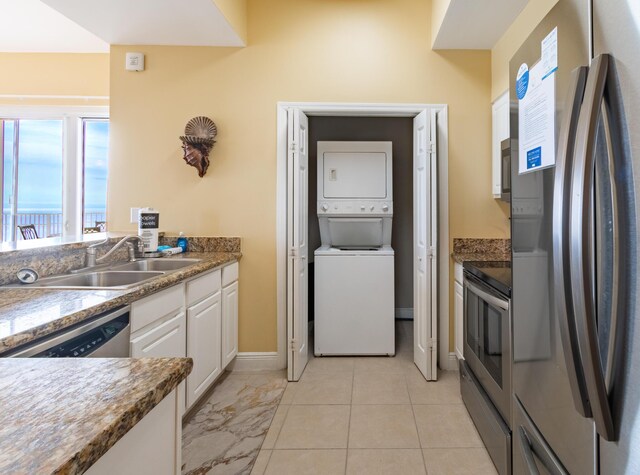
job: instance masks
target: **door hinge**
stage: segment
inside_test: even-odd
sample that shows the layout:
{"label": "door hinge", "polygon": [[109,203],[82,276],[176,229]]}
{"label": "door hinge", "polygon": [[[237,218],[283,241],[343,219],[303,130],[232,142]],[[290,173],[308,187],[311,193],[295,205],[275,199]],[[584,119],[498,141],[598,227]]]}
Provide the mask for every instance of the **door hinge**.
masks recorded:
{"label": "door hinge", "polygon": [[426,250],[427,257],[430,259],[434,259],[436,256],[436,248],[434,247],[428,247]]}
{"label": "door hinge", "polygon": [[297,148],[297,143],[295,142],[291,142],[290,146],[290,150],[292,151],[296,151],[297,150],[296,146]]}
{"label": "door hinge", "polygon": [[296,341],[295,339],[291,339],[289,342],[289,346],[291,351],[295,351],[296,349]]}
{"label": "door hinge", "polygon": [[437,348],[437,339],[428,339],[427,344],[428,349],[433,350]]}
{"label": "door hinge", "polygon": [[437,152],[436,142],[429,142],[429,153],[434,154]]}
{"label": "door hinge", "polygon": [[289,252],[289,257],[295,258],[296,256],[297,258],[297,249],[295,248],[291,248]]}

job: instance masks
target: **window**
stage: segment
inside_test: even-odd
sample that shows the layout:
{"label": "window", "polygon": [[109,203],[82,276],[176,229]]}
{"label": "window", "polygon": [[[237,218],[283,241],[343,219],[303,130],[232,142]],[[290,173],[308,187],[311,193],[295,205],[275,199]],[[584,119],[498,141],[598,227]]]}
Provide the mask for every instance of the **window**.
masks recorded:
{"label": "window", "polygon": [[109,125],[108,120],[84,119],[83,125],[83,229],[96,228],[100,231],[106,231],[106,212],[108,147]]}
{"label": "window", "polygon": [[8,111],[0,110],[0,154],[2,226],[1,241],[14,241],[22,238],[19,226],[34,225],[39,238],[78,235],[83,232],[100,232],[106,230],[106,191],[109,125],[105,108],[95,108],[91,111],[67,109],[49,110],[31,108]]}

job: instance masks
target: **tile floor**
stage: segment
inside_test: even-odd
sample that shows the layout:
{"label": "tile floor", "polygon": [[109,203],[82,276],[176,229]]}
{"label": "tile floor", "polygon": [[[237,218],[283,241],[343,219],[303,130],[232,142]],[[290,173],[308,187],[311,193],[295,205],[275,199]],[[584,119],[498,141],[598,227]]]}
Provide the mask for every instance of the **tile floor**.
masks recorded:
{"label": "tile floor", "polygon": [[460,397],[458,376],[457,372],[442,372],[438,382],[426,382],[413,363],[413,341],[410,321],[397,324],[397,354],[395,358],[351,357],[311,358],[299,383],[288,383],[251,472],[256,475],[315,474],[448,474],[497,474]]}
{"label": "tile floor", "polygon": [[268,475],[305,474],[447,474],[497,474],[461,399],[457,372],[441,372],[438,382],[426,382],[413,363],[412,322],[398,322],[396,332],[396,357],[339,357],[311,358],[300,382],[287,384],[285,372],[248,373],[231,373],[223,376],[207,399],[183,427],[183,475],[244,474]]}

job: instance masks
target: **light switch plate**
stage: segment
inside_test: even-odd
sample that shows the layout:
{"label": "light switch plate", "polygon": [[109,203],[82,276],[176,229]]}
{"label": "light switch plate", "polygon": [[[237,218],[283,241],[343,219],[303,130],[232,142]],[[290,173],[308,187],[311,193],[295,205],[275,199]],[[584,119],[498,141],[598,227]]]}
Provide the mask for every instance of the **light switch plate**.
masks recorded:
{"label": "light switch plate", "polygon": [[137,223],[138,221],[139,209],[141,208],[137,207],[131,207],[130,210],[130,223]]}

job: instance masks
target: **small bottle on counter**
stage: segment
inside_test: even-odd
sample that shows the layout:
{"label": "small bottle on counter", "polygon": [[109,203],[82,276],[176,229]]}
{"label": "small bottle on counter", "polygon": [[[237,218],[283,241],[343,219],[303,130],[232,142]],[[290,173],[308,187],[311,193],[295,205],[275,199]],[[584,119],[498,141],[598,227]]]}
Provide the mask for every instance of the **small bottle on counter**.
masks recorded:
{"label": "small bottle on counter", "polygon": [[180,232],[177,241],[177,246],[181,248],[182,248],[182,252],[187,252],[188,248],[188,241],[187,237],[185,237],[183,232]]}

